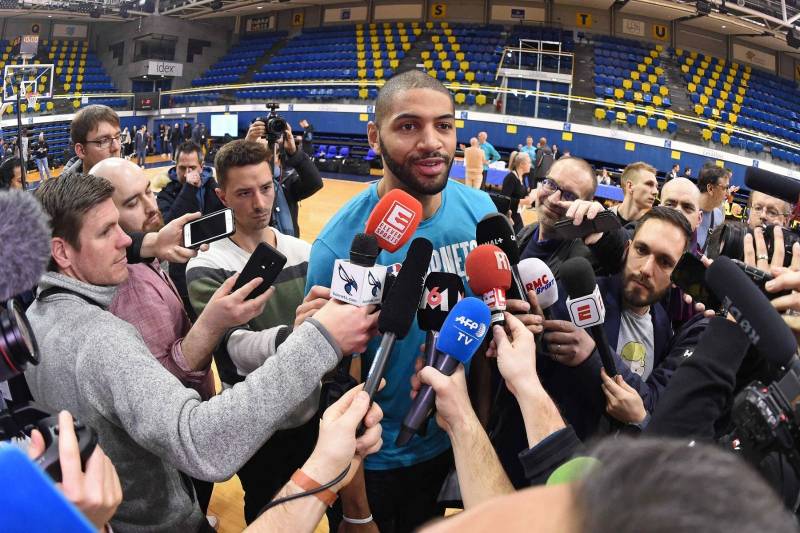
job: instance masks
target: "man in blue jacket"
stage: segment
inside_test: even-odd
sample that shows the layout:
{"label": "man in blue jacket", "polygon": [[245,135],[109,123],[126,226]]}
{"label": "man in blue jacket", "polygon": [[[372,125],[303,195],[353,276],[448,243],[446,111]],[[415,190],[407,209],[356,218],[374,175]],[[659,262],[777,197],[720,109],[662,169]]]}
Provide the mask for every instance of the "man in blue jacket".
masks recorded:
{"label": "man in blue jacket", "polygon": [[[671,376],[684,358],[690,356],[700,334],[705,329],[707,322],[702,315],[695,316],[673,336],[668,314],[659,303],[671,285],[670,277],[681,256],[690,246],[692,234],[691,226],[682,213],[675,209],[655,207],[641,219],[625,253],[625,266],[621,274],[597,279],[606,311],[603,325],[620,374],[629,387],[638,394],[647,413],[652,413]],[[585,439],[597,433],[602,415],[606,411],[623,423],[638,424],[644,420],[637,414],[639,401],[635,394],[627,397],[621,406],[606,401],[601,374],[602,364],[593,339],[585,330],[576,327],[570,322],[565,303],[567,296],[565,290],[559,290],[560,298],[553,308],[555,320],[545,321],[545,346],[548,358],[540,358],[540,374],[545,386],[559,405],[581,439]]]}
{"label": "man in blue jacket", "polygon": [[[165,224],[188,213],[200,212],[205,215],[225,208],[214,190],[218,187],[211,167],[203,165],[202,147],[190,141],[182,143],[177,149],[176,165],[168,170],[169,182],[158,194],[157,203]],[[179,263],[170,263],[169,274],[184,302],[184,307],[192,320],[196,320],[196,314],[189,301],[185,273],[187,264]]]}

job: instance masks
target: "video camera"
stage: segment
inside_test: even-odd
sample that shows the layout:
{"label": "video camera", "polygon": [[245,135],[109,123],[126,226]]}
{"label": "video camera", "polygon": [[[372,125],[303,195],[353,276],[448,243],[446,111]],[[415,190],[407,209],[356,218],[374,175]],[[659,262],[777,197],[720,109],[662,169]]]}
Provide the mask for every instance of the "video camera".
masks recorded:
{"label": "video camera", "polygon": [[[744,238],[746,234],[753,234],[753,230],[749,229],[744,223],[736,222],[725,222],[714,229],[708,237],[707,256],[711,259],[715,259],[721,255],[734,259],[742,260],[744,256]],[[792,247],[795,242],[800,242],[800,236],[795,231],[782,227],[784,246],[784,266],[788,267],[791,263],[792,257]],[[774,249],[774,225],[764,225],[763,230],[768,256],[772,257]]]}
{"label": "video camera", "polygon": [[260,121],[265,124],[266,132],[266,138],[271,145],[277,142],[281,135],[283,135],[287,127],[287,122],[284,118],[277,114],[277,110],[281,104],[272,102],[265,105],[271,112],[265,117],[258,117],[252,122]]}

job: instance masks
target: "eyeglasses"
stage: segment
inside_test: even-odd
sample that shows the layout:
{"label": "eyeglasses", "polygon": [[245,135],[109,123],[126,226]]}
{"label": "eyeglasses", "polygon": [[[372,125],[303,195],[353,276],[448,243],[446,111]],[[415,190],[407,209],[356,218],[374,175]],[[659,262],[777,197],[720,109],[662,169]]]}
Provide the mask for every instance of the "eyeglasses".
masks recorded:
{"label": "eyeglasses", "polygon": [[545,191],[547,191],[550,195],[560,190],[562,200],[569,202],[575,201],[579,198],[576,194],[572,192],[559,187],[559,185],[553,179],[549,177],[545,177],[542,182]]}
{"label": "eyeglasses", "polygon": [[114,136],[109,137],[105,137],[95,140],[87,140],[86,143],[96,144],[100,149],[105,149],[111,146],[112,142],[117,141],[115,142],[120,143],[121,136],[120,132]]}
{"label": "eyeglasses", "polygon": [[750,208],[752,212],[757,213],[765,213],[767,217],[771,219],[775,219],[781,216],[784,216],[788,213],[782,213],[774,208],[768,208],[764,206],[756,204]]}

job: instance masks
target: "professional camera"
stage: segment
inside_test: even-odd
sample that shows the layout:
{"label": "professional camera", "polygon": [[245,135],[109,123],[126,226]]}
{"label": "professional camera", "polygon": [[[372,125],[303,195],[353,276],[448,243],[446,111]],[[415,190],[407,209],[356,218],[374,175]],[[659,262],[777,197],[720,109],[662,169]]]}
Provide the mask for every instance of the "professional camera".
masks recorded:
{"label": "professional camera", "polygon": [[282,117],[277,114],[277,110],[281,104],[275,103],[267,103],[266,106],[270,111],[269,115],[265,117],[258,117],[252,122],[260,121],[265,124],[266,132],[266,137],[269,143],[272,144],[278,141],[279,137],[284,133],[287,127],[287,121]]}
{"label": "professional camera", "polygon": [[[744,256],[744,238],[747,233],[754,233],[742,222],[726,222],[715,228],[709,236],[706,254],[710,259],[715,259],[721,255],[734,259],[742,260]],[[800,242],[800,235],[782,226],[784,245],[784,266],[788,267],[792,259],[792,245],[796,242]],[[768,256],[772,257],[774,249],[774,225],[765,225],[763,230]]]}
{"label": "professional camera", "polygon": [[[0,393],[0,441],[10,441],[25,449],[26,436],[35,428],[39,430],[44,439],[45,452],[34,461],[57,482],[62,481],[59,458],[58,435],[58,419],[26,402],[18,405],[8,406]],[[30,364],[38,365],[40,359],[38,346],[26,316],[17,300],[11,297],[0,310],[0,384],[21,375]],[[97,435],[93,430],[75,420],[75,427],[82,464],[84,468],[97,443]]]}
{"label": "professional camera", "polygon": [[731,417],[736,429],[734,434],[739,440],[745,455],[750,455],[757,459],[772,451],[777,451],[786,456],[800,476],[800,454],[797,449],[800,439],[800,408],[800,359],[794,357],[790,367],[783,377],[767,386],[757,380],[742,390],[734,400]]}

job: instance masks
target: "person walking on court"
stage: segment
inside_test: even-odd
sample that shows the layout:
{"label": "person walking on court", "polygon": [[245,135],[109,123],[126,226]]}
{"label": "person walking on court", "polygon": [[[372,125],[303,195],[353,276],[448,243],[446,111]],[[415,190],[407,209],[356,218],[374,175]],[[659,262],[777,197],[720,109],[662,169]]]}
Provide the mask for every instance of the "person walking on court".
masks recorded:
{"label": "person walking on court", "polygon": [[37,141],[33,144],[32,151],[39,172],[40,180],[50,179],[52,177],[50,173],[48,158],[49,147],[45,139],[44,132],[40,132]]}
{"label": "person walking on court", "polygon": [[135,143],[135,149],[137,157],[137,163],[140,167],[145,168],[148,139],[146,131],[147,129],[146,125],[144,125],[136,132]]}
{"label": "person walking on court", "polygon": [[465,184],[471,188],[480,189],[483,179],[483,172],[486,161],[486,157],[484,152],[479,145],[477,138],[473,137],[470,140],[470,146],[464,149]]}

